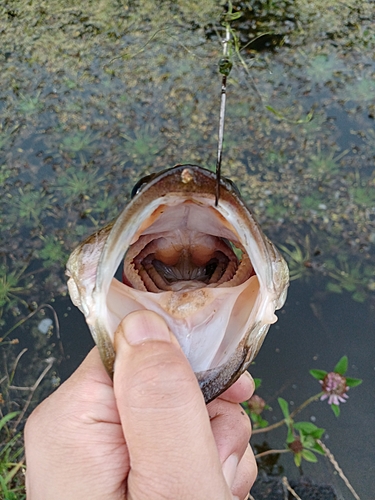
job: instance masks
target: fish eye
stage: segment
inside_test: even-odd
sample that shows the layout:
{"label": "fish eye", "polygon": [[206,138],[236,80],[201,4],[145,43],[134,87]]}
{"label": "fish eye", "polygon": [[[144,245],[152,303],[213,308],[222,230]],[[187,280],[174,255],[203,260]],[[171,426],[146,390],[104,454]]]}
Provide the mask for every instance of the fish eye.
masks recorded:
{"label": "fish eye", "polygon": [[131,199],[133,199],[149,182],[155,178],[157,174],[155,173],[148,175],[143,177],[139,180],[137,182],[134,186],[131,192]]}

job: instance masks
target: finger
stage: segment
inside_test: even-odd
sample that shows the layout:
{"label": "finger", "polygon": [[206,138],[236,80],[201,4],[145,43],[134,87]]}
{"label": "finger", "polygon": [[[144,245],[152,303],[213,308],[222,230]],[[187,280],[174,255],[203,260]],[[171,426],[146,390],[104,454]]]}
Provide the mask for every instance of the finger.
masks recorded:
{"label": "finger", "polygon": [[237,466],[247,449],[251,433],[251,427],[250,420],[239,404],[232,403],[218,399],[208,405],[208,409],[211,420],[211,426],[218,451],[224,474],[228,484],[232,484]]}
{"label": "finger", "polygon": [[254,381],[250,373],[246,371],[241,376],[232,386],[219,396],[221,400],[222,399],[235,403],[240,403],[247,400],[251,398],[255,389]]}
{"label": "finger", "polygon": [[223,498],[223,491],[231,499],[230,493],[224,479],[204,400],[195,376],[185,356],[162,318],[150,311],[138,311],[127,316],[118,329],[115,336],[116,360],[114,374],[114,389],[123,429],[129,452],[131,467],[128,479],[128,489],[131,497],[140,500],[152,498],[155,500],[169,498],[189,499],[194,498]]}
{"label": "finger", "polygon": [[242,499],[247,498],[248,494],[256,479],[257,475],[257,466],[253,451],[249,444],[247,449],[241,460],[238,465],[231,487],[231,489],[233,496]]}

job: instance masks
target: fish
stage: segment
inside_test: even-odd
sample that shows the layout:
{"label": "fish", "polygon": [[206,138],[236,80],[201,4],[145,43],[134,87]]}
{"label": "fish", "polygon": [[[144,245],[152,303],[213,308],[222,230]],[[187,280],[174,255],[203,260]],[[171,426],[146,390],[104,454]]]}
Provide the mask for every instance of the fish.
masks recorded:
{"label": "fish", "polygon": [[68,287],[72,301],[83,313],[107,372],[112,376],[115,357],[114,334],[123,318],[133,311],[150,310],[160,315],[176,337],[196,376],[206,402],[213,400],[233,384],[248,367],[259,351],[270,325],[277,321],[276,311],[282,307],[286,299],[289,277],[287,264],[276,248],[264,234],[232,181],[222,176],[220,182],[220,199],[215,206],[216,173],[197,165],[179,164],[160,172],[142,178],[134,187],[131,200],[115,220],[90,236],[73,251],[67,263]]}

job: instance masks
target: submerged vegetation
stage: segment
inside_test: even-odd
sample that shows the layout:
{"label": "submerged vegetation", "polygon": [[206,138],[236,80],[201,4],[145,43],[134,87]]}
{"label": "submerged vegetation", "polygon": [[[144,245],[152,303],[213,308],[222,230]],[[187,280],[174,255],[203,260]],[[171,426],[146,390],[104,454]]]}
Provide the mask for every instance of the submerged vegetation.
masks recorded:
{"label": "submerged vegetation", "polygon": [[[219,21],[225,4],[219,0],[163,2],[108,2],[45,0],[6,0],[0,4],[0,21],[2,81],[0,87],[0,255],[0,349],[7,352],[1,382],[0,443],[7,443],[0,457],[0,491],[6,499],[23,498],[20,489],[23,464],[19,438],[22,421],[13,426],[29,399],[17,397],[11,388],[15,367],[32,397],[22,417],[35,405],[43,390],[48,393],[59,378],[58,369],[46,372],[44,389],[33,390],[37,375],[28,374],[15,344],[26,319],[31,336],[36,370],[43,374],[46,365],[39,360],[61,356],[56,339],[36,328],[44,313],[38,305],[67,295],[64,263],[71,250],[86,236],[115,217],[128,200],[134,182],[145,174],[184,162],[195,163],[211,169],[215,166],[220,84],[217,65],[222,53],[222,26]],[[375,2],[355,0],[340,2],[321,0],[271,1],[255,0],[233,2],[236,18],[231,25],[236,36],[232,55],[233,67],[228,82],[227,114],[222,173],[234,180],[268,235],[279,245],[289,263],[292,279],[306,280],[319,293],[349,294],[354,300],[375,306],[375,180],[373,169],[375,154],[374,60],[375,38],[372,25],[375,14]]]}

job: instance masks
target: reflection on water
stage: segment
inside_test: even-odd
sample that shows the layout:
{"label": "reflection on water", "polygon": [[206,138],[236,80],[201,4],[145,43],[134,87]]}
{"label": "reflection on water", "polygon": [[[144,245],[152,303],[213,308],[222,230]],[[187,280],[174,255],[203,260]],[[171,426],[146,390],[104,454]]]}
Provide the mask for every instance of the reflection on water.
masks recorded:
{"label": "reflection on water", "polygon": [[[18,361],[16,376],[18,385],[32,385],[44,368],[44,359],[57,358],[34,397],[41,398],[72,370],[92,344],[77,311],[67,310],[66,283],[63,271],[67,256],[82,238],[112,218],[122,209],[136,180],[147,173],[187,161],[211,168],[215,165],[219,105],[220,79],[217,66],[221,53],[219,17],[222,9],[218,2],[164,2],[158,11],[150,1],[127,5],[81,2],[79,8],[67,6],[57,0],[37,8],[23,0],[1,6],[0,26],[3,34],[0,54],[2,73],[0,104],[0,220],[1,224],[0,295],[1,336],[21,340],[19,347],[2,342],[8,373],[23,345],[30,349]],[[229,80],[223,170],[236,183],[271,239],[280,245],[288,259],[295,282],[279,323],[273,327],[253,369],[262,379],[265,393],[270,399],[283,389],[286,399],[302,401],[314,383],[307,374],[308,367],[330,368],[344,354],[348,354],[354,375],[365,379],[364,385],[354,391],[337,421],[323,404],[318,408],[322,426],[328,428],[330,446],[359,492],[365,491],[371,474],[369,427],[372,421],[369,384],[373,379],[373,315],[375,280],[375,180],[372,163],[375,155],[374,110],[374,34],[370,27],[375,14],[373,2],[239,2],[244,15],[232,25],[244,50],[233,56],[234,65]],[[19,322],[44,301],[57,307],[65,359],[61,355],[55,325],[44,334],[37,327],[51,313],[45,308],[15,329]],[[10,410],[22,405],[26,395],[12,392]],[[355,459],[361,466],[358,471],[350,461]]]}

